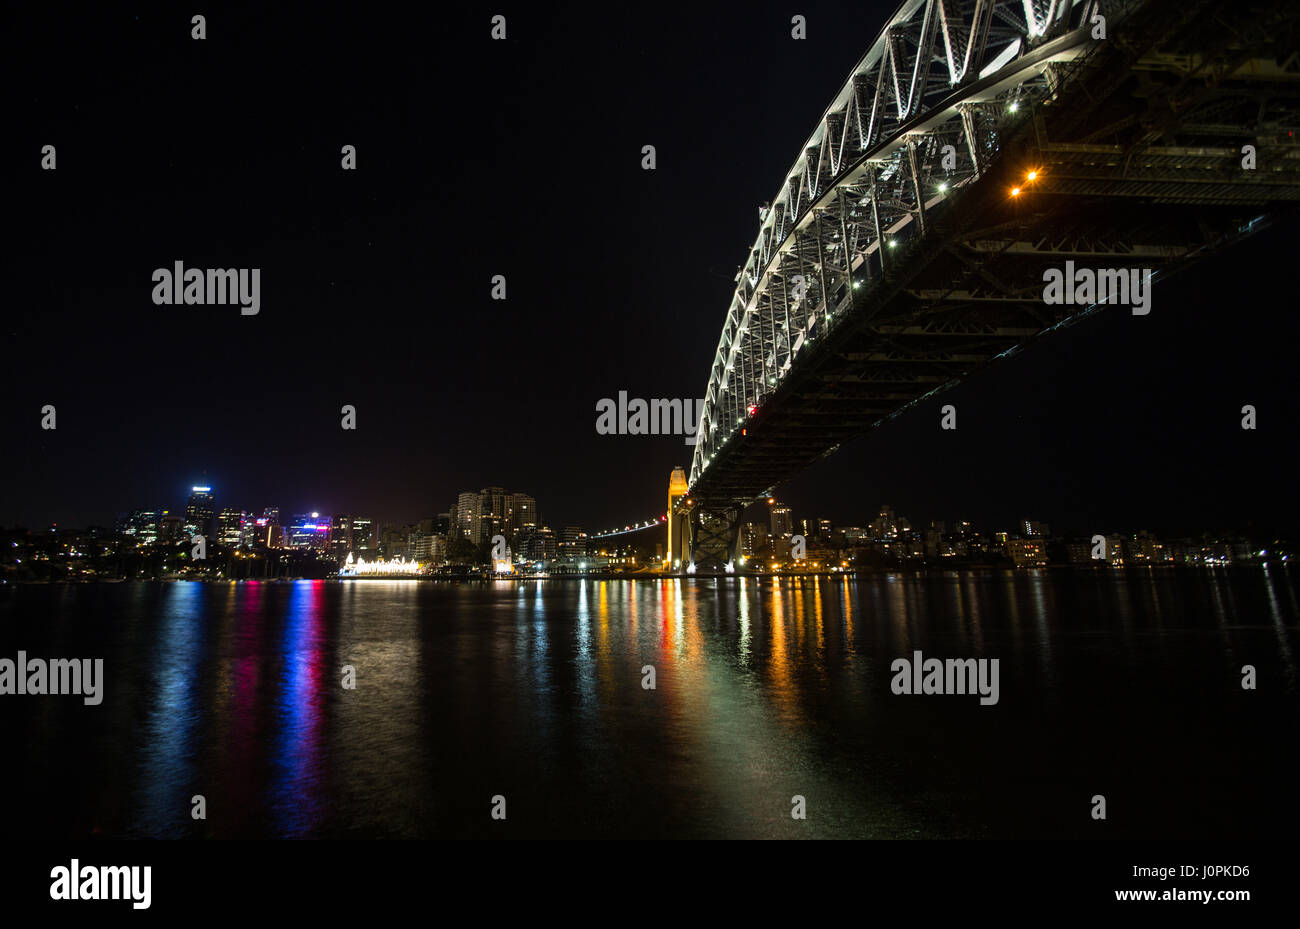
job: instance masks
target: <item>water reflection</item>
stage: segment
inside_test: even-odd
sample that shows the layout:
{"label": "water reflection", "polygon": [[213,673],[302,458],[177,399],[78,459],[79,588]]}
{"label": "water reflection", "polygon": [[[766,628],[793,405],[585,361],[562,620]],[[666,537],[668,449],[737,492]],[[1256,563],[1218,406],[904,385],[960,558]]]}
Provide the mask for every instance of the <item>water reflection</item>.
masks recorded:
{"label": "water reflection", "polygon": [[323,581],[302,581],[294,585],[287,608],[288,617],[281,636],[281,671],[274,753],[273,806],[277,831],[288,836],[308,835],[319,824],[321,810],[325,802],[322,783],[325,771],[323,736],[325,704],[323,692],[326,677],[323,632]]}
{"label": "water reflection", "polygon": [[200,693],[201,667],[204,656],[203,629],[209,598],[203,584],[183,582],[169,585],[160,609],[156,643],[148,667],[155,672],[152,700],[145,726],[139,781],[142,807],[137,829],[144,835],[170,837],[182,834],[190,817],[190,785],[196,782],[194,732],[201,722]]}
{"label": "water reflection", "polygon": [[[95,593],[113,631],[114,683],[104,714],[76,717],[102,727],[89,741],[61,735],[70,706],[45,702],[31,711],[53,757],[77,758],[91,783],[113,791],[121,766],[137,772],[129,797],[88,795],[69,825],[96,817],[110,835],[534,835],[863,836],[1073,834],[1079,827],[1058,800],[1102,779],[1120,791],[1184,770],[1215,779],[1225,803],[1265,803],[1231,759],[1250,753],[1252,776],[1284,771],[1275,747],[1296,733],[1296,601],[1290,570],[1274,566],[1261,570],[946,571],[849,578],[527,582],[453,585],[393,581],[143,585]],[[1001,702],[991,709],[963,697],[893,696],[890,663],[919,649],[926,657],[1001,658]],[[26,603],[23,646],[36,651],[41,633],[75,652],[67,624],[41,623],[42,609],[76,613],[81,592]],[[1133,815],[1132,833],[1192,827],[1154,807]],[[33,778],[28,791],[45,818],[58,820],[56,793]],[[1246,662],[1268,683],[1243,708],[1238,681]],[[495,825],[487,815],[489,797],[499,792],[509,797],[509,820]],[[193,794],[208,797],[208,821],[189,817]],[[809,804],[806,822],[789,817],[795,794]],[[1262,829],[1287,820],[1275,810],[1250,820]],[[1077,734],[1106,732],[1108,753]],[[356,689],[341,687],[342,665],[355,668]],[[1204,804],[1197,781],[1187,781],[1185,800]],[[114,695],[139,704],[138,714],[112,703]],[[644,687],[646,665],[655,668],[655,687]]]}

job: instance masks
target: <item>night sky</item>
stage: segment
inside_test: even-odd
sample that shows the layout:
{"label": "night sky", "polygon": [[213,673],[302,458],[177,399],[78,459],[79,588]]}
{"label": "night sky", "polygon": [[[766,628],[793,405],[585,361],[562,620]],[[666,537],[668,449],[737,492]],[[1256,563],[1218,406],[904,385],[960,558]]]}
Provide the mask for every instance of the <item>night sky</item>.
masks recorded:
{"label": "night sky", "polygon": [[[219,506],[362,513],[383,521],[412,521],[448,510],[458,492],[494,485],[535,494],[544,523],[599,528],[662,513],[670,468],[691,458],[680,437],[597,436],[595,406],[602,397],[702,397],[738,266],[757,232],[759,204],[772,199],[802,144],[894,3],[768,5],[438,6],[427,14],[231,11],[210,4],[160,15],[129,6],[76,15],[25,8],[6,23],[5,286],[6,369],[0,525],[88,525],[133,508],[182,508],[190,484],[212,484]],[[1000,525],[1025,516],[1065,529],[1292,527],[1296,513],[1294,224],[1283,224],[1157,286],[1150,317],[1111,311],[1054,337],[846,447],[782,489],[797,515],[861,524],[885,502],[915,521],[964,517]],[[179,260],[194,268],[262,268],[261,313],[245,318],[236,306],[154,306],[150,274]],[[939,430],[940,404],[958,405],[958,431]],[[489,40],[490,16],[507,15],[509,40]],[[808,40],[790,39],[791,13],[808,16]],[[1259,430],[1240,429],[1242,404],[1258,406]],[[42,145],[57,145],[57,171],[39,170]],[[190,39],[192,12],[207,15],[207,40]],[[340,170],[342,145],[357,146],[358,171]],[[490,300],[492,275],[507,276],[508,300]],[[57,406],[58,430],[40,430],[40,408]],[[340,429],[341,405],[357,407],[358,430]],[[642,145],[657,146],[658,170],[640,169]]]}

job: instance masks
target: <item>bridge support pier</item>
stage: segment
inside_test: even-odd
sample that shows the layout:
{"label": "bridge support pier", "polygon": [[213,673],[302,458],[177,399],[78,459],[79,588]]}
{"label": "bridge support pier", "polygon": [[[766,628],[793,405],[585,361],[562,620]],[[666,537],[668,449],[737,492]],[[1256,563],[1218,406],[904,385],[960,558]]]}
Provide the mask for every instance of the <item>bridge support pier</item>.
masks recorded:
{"label": "bridge support pier", "polygon": [[693,565],[695,570],[710,572],[726,570],[728,564],[733,566],[739,534],[741,509],[733,505],[713,506],[697,503],[691,507],[687,554],[683,567]]}

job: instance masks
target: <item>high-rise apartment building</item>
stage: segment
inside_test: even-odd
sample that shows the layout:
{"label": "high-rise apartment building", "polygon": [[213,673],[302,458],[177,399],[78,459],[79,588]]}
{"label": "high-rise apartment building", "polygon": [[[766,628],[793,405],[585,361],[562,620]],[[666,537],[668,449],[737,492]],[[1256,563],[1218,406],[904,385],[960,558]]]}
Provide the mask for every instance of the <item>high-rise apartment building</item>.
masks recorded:
{"label": "high-rise apartment building", "polygon": [[216,540],[220,545],[234,548],[240,546],[243,535],[243,520],[244,514],[239,509],[222,508],[217,517],[217,527]]}
{"label": "high-rise apartment building", "polygon": [[449,538],[462,537],[476,544],[487,542],[497,535],[513,539],[526,529],[537,529],[540,525],[535,498],[525,493],[512,493],[501,487],[487,487],[477,493],[467,492],[460,493],[456,502],[447,515],[447,534]]}
{"label": "high-rise apartment building", "polygon": [[374,523],[369,518],[344,514],[338,514],[333,517],[330,535],[330,549],[335,553],[344,557],[350,552],[366,552],[375,548]]}
{"label": "high-rise apartment building", "polygon": [[540,524],[535,500],[531,495],[520,493],[514,493],[510,495],[508,521],[510,532],[512,536],[527,528],[537,528]]}
{"label": "high-rise apartment building", "polygon": [[134,510],[121,521],[120,532],[134,539],[138,545],[149,545],[154,543],[158,540],[159,532],[159,524],[168,511],[164,510]]}
{"label": "high-rise apartment building", "polygon": [[481,513],[480,494],[472,492],[463,492],[458,496],[457,503],[451,510],[452,534],[457,537],[465,538],[477,545],[482,541],[481,534],[480,519]]}
{"label": "high-rise apartment building", "polygon": [[588,533],[583,529],[576,527],[565,527],[559,531],[558,556],[580,558],[585,557],[588,553]]}
{"label": "high-rise apartment building", "polygon": [[775,501],[770,508],[770,532],[775,540],[792,534],[793,521],[791,508]]}

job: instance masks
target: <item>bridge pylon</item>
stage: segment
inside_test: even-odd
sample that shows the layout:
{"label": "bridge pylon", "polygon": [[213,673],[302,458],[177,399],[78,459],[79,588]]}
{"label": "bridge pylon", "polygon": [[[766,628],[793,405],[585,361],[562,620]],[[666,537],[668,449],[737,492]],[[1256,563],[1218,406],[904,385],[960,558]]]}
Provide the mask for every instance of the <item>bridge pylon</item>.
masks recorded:
{"label": "bridge pylon", "polygon": [[666,516],[667,530],[667,553],[664,563],[665,570],[672,571],[683,569],[689,562],[686,540],[689,536],[689,530],[686,525],[686,509],[682,502],[688,491],[688,486],[684,468],[676,467],[671,471],[668,495],[668,508]]}
{"label": "bridge pylon", "polygon": [[735,504],[714,505],[687,498],[686,523],[688,530],[686,568],[701,572],[719,572],[734,568],[734,560],[739,536],[740,518],[743,508]]}

